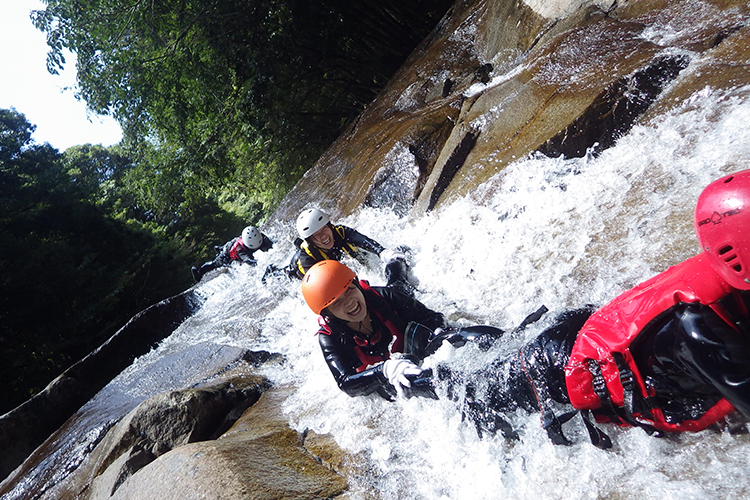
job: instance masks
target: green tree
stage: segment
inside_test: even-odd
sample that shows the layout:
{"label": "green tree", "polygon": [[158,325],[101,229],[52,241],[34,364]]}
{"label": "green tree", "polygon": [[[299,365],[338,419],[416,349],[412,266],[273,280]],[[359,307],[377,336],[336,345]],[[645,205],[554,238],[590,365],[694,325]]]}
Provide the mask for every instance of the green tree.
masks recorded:
{"label": "green tree", "polygon": [[[191,281],[186,270],[190,263],[192,247],[178,238],[158,234],[135,219],[115,219],[107,214],[103,196],[107,184],[119,175],[118,168],[128,171],[129,162],[98,147],[85,146],[72,151],[67,166],[59,152],[47,144],[38,146],[30,140],[34,127],[13,109],[0,111],[0,337],[3,348],[0,352],[0,378],[6,388],[5,397],[0,405],[0,413],[10,409],[40,390],[63,370],[98,346],[136,313],[155,302],[183,290]],[[80,153],[87,149],[94,154],[87,156]]]}
{"label": "green tree", "polygon": [[112,113],[123,126],[127,151],[142,168],[153,163],[154,150],[179,155],[179,170],[162,174],[173,189],[185,188],[182,195],[188,205],[195,204],[194,196],[228,197],[240,191],[269,212],[351,120],[369,103],[416,45],[429,32],[452,1],[345,0],[184,0],[177,2],[162,0],[48,0],[46,9],[33,14],[35,25],[47,33],[50,50],[47,67],[53,72],[64,66],[63,49],[68,48],[77,54],[80,95],[96,113]]}

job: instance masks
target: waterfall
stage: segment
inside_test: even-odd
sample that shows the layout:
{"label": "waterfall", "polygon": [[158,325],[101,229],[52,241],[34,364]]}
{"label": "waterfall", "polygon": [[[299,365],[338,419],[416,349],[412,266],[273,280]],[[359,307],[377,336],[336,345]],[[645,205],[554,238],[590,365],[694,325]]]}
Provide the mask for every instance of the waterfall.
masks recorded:
{"label": "waterfall", "polygon": [[[750,436],[704,431],[660,440],[638,429],[605,428],[615,443],[613,451],[596,450],[588,441],[581,421],[573,420],[565,430],[574,442],[570,447],[552,446],[535,415],[518,414],[511,417],[522,426],[520,442],[506,442],[500,435],[479,437],[450,399],[409,399],[390,403],[376,397],[351,398],[339,391],[325,364],[316,340],[317,319],[302,301],[298,282],[282,278],[262,285],[260,279],[267,264],[286,264],[292,251],[293,229],[272,220],[263,230],[277,242],[271,251],[259,254],[258,267],[236,265],[213,275],[196,287],[206,304],[152,351],[138,359],[76,414],[45,448],[45,456],[3,499],[32,498],[35,490],[53,498],[54,486],[81,462],[106,430],[139,402],[161,392],[193,386],[236,359],[242,349],[281,353],[287,361],[260,369],[272,382],[295,387],[283,408],[293,428],[332,435],[341,448],[369,464],[362,475],[349,478],[352,498],[414,499],[571,498],[670,499],[742,498],[750,495],[750,483],[746,471],[750,453]],[[477,369],[499,356],[508,355],[551,323],[555,313],[587,304],[602,305],[625,290],[700,251],[692,227],[692,212],[700,190],[716,177],[750,167],[750,103],[743,88],[729,94],[706,88],[677,110],[646,126],[638,125],[602,154],[570,159],[534,155],[516,161],[470,196],[420,217],[389,209],[386,199],[337,222],[354,228],[387,246],[408,245],[413,251],[413,273],[419,281],[417,299],[459,325],[487,323],[509,330],[543,304],[551,312],[525,331],[510,335],[485,353],[470,345],[457,350],[445,345],[426,364],[446,363]],[[382,264],[375,260],[366,265],[348,261],[362,278],[377,286],[384,283]],[[412,168],[408,158],[393,155],[391,170]]]}
{"label": "waterfall", "polygon": [[[436,401],[417,398],[390,403],[375,397],[351,398],[339,391],[322,357],[314,334],[318,322],[302,301],[298,282],[281,279],[262,286],[260,279],[267,264],[286,262],[292,250],[292,229],[273,222],[265,229],[277,242],[273,250],[261,255],[258,267],[235,266],[198,285],[197,292],[205,297],[205,305],[151,352],[137,360],[78,413],[77,424],[58,437],[59,449],[28,476],[29,481],[58,481],[81,460],[88,448],[115,420],[151,394],[195,385],[216,366],[230,362],[240,348],[283,353],[287,362],[264,368],[262,373],[278,384],[291,384],[296,388],[283,407],[293,428],[331,434],[345,451],[370,463],[366,474],[349,478],[353,498],[364,498],[374,490],[383,499],[596,498],[741,498],[750,494],[746,468],[750,453],[750,436],[707,431],[664,439],[649,437],[642,430],[605,427],[616,445],[609,452],[596,449],[587,440],[583,427],[577,419],[566,425],[574,444],[569,447],[552,446],[535,415],[515,414],[514,421],[523,425],[520,442],[507,442],[500,435],[480,437],[447,397]],[[509,330],[542,304],[551,312],[522,333],[509,336],[485,353],[470,345],[459,349],[444,345],[426,366],[439,362],[479,368],[497,356],[507,355],[550,323],[554,313],[587,304],[601,305],[626,289],[700,251],[692,229],[692,213],[698,194],[712,179],[750,166],[750,144],[745,138],[750,120],[750,101],[706,89],[683,108],[651,126],[637,126],[602,155],[566,160],[534,155],[512,164],[492,180],[493,192],[478,192],[441,210],[415,219],[384,208],[367,208],[339,222],[355,228],[389,247],[406,244],[414,251],[413,273],[419,281],[418,299],[456,324],[487,323]],[[375,261],[366,266],[350,262],[361,278],[383,285],[382,265]],[[21,482],[7,498],[23,498],[28,483]]]}

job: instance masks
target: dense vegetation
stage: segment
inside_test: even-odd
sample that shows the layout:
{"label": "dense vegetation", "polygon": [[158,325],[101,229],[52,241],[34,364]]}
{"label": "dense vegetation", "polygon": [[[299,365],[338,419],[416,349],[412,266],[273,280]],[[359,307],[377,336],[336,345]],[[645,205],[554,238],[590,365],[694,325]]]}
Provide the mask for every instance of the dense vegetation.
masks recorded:
{"label": "dense vegetation", "polygon": [[[48,70],[55,71],[64,64],[62,49],[68,48],[76,53],[80,94],[94,111],[113,114],[123,126],[126,146],[142,170],[155,199],[165,200],[170,214],[177,207],[184,218],[208,196],[244,218],[266,215],[358,113],[367,105],[448,8],[449,2],[421,0],[194,0],[47,0],[47,8],[32,15],[36,26],[47,32],[50,48]],[[147,143],[156,146],[160,157],[142,163],[143,156],[149,154]],[[152,164],[159,163],[158,175]]]}
{"label": "dense vegetation", "polygon": [[135,313],[156,301],[178,292],[188,284],[185,267],[189,262],[190,248],[177,237],[161,233],[140,214],[121,184],[132,165],[113,148],[83,146],[72,148],[63,154],[48,145],[36,145],[30,140],[34,127],[20,114],[12,110],[0,110],[0,272],[2,287],[0,314],[1,369],[4,391],[4,410],[10,409],[43,387],[70,364],[94,349]]}
{"label": "dense vegetation", "polygon": [[190,285],[189,265],[213,256],[212,247],[236,235],[245,224],[263,221],[304,172],[371,100],[451,5],[450,1],[340,0],[45,0],[46,9],[32,14],[33,23],[48,35],[48,69],[54,73],[64,66],[64,48],[76,53],[80,97],[96,112],[115,116],[124,129],[123,143],[112,147],[81,145],[62,152],[30,140],[34,126],[15,110],[0,110],[0,267],[2,282],[0,379],[7,391],[0,412],[7,411],[43,388],[56,375],[105,340],[137,311]]}

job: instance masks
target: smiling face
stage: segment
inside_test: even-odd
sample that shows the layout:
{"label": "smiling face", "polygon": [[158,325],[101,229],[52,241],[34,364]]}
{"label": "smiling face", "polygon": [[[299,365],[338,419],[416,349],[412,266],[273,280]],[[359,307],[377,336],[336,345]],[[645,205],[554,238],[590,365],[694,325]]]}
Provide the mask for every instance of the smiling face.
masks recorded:
{"label": "smiling face", "polygon": [[342,295],[331,304],[327,308],[330,313],[337,318],[347,322],[357,323],[363,321],[367,315],[367,308],[364,296],[359,288],[352,283]]}
{"label": "smiling face", "polygon": [[307,238],[316,246],[324,250],[328,250],[332,248],[334,244],[333,234],[330,225],[325,225],[325,226],[312,235]]}

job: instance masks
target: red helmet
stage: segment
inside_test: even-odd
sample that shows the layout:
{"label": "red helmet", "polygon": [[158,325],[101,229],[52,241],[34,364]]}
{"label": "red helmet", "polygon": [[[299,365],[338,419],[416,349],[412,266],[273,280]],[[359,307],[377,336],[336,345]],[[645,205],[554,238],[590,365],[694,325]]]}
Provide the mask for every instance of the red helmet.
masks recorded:
{"label": "red helmet", "polygon": [[746,170],[720,178],[708,185],[699,196],[696,207],[694,224],[699,241],[708,258],[710,266],[733,287],[739,289],[750,290],[750,170]]}
{"label": "red helmet", "polygon": [[356,277],[355,273],[345,265],[335,260],[326,260],[315,263],[306,273],[302,280],[302,293],[306,302],[313,312],[320,314],[322,310],[326,308],[342,295]]}

